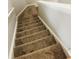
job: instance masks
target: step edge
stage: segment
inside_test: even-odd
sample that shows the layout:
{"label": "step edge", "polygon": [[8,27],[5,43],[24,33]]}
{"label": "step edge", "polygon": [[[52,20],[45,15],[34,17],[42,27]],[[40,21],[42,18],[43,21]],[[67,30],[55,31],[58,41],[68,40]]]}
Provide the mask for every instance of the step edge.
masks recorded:
{"label": "step edge", "polygon": [[57,43],[53,44],[44,48],[40,49],[30,53],[22,55],[22,56],[15,57],[15,59],[20,58],[18,57],[23,57],[28,56],[33,54],[44,50],[47,49],[52,48],[50,47],[54,46],[58,44]]}
{"label": "step edge", "polygon": [[35,40],[31,42],[25,43],[21,45],[17,46],[14,47],[16,48],[21,47],[25,45],[27,45],[38,42],[38,41],[45,40],[45,39],[53,36],[50,35],[48,36],[46,36],[37,40]]}
{"label": "step edge", "polygon": [[[24,25],[27,23],[29,24],[29,23],[33,23],[33,22],[41,21],[38,19],[38,20],[33,21],[31,20],[31,22],[30,21],[27,21],[27,22],[25,21],[25,22],[23,22],[23,24],[18,23],[18,25]],[[18,19],[18,22],[19,22],[19,19]],[[25,22],[26,22],[26,23]]]}
{"label": "step edge", "polygon": [[15,39],[17,40],[27,37],[38,34],[39,33],[45,31],[47,31],[47,29],[41,31],[31,34],[32,35],[28,35],[21,37]]}
{"label": "step edge", "polygon": [[17,30],[20,29],[24,28],[25,27],[25,28],[36,24],[40,23],[42,22],[37,22],[39,23],[34,23],[30,25],[26,26],[25,26],[18,28],[17,29]]}
{"label": "step edge", "polygon": [[20,34],[24,32],[30,31],[41,27],[45,25],[40,25],[42,26],[38,26],[28,30],[25,30],[21,32],[17,32],[16,36],[17,35]]}

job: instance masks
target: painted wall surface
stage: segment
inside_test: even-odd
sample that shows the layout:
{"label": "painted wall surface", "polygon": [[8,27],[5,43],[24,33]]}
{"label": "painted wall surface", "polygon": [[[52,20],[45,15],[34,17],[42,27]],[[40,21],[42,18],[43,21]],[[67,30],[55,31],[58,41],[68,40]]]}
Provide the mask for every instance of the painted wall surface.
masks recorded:
{"label": "painted wall surface", "polygon": [[[12,7],[14,7],[16,12],[16,16],[26,5],[36,3],[37,1],[41,1],[39,0],[9,0],[8,5],[9,3],[9,9]],[[72,1],[70,0],[41,0],[44,1],[48,1],[61,3],[70,3]],[[11,4],[11,5],[10,6],[10,4]]]}
{"label": "painted wall surface", "polygon": [[[16,14],[17,16],[19,12],[20,13],[26,5],[36,3],[37,0],[10,0],[12,5],[15,9]],[[9,3],[9,5],[10,5],[10,4]]]}
{"label": "painted wall surface", "polygon": [[58,2],[63,3],[65,3],[70,4],[71,2],[71,0],[58,0]]}
{"label": "painted wall surface", "polygon": [[43,1],[47,1],[56,2],[61,3],[70,4],[71,2],[71,0],[40,0]]}
{"label": "painted wall surface", "polygon": [[57,2],[59,0],[40,0],[42,1],[46,1]]}
{"label": "painted wall surface", "polygon": [[13,10],[13,13],[9,16],[8,21],[8,49],[9,51],[7,52],[10,52],[11,45],[13,37],[15,27],[16,21],[16,16]]}
{"label": "painted wall surface", "polygon": [[70,31],[71,33],[70,29],[71,31],[71,25],[70,27],[71,22],[70,17],[70,5],[57,3],[48,2],[42,1],[40,1],[38,2],[39,6],[39,14],[42,18],[48,25],[52,30],[53,31],[57,34],[56,35],[60,37],[61,39],[61,40],[66,48],[70,49],[71,45],[71,40],[70,36],[71,38]]}
{"label": "painted wall surface", "polygon": [[9,13],[12,7],[11,1],[9,0],[8,3],[8,13]]}

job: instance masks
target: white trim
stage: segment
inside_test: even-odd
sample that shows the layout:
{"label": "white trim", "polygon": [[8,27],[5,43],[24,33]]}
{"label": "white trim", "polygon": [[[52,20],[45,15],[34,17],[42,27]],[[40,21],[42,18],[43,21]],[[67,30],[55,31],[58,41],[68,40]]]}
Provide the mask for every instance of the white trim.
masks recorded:
{"label": "white trim", "polygon": [[8,16],[9,18],[10,16],[14,10],[14,6],[13,9],[12,7],[9,13]]}
{"label": "white trim", "polygon": [[12,41],[10,50],[9,55],[9,59],[12,59],[13,54],[13,50],[15,41],[15,38],[17,26],[17,19],[16,17],[16,22],[14,32]]}
{"label": "white trim", "polygon": [[63,44],[60,40],[60,39],[54,32],[44,21],[40,16],[38,16],[43,23],[50,32],[53,36],[54,34],[54,38],[55,37],[57,42],[60,43],[64,51],[67,56],[68,57],[72,56],[71,55],[67,49],[65,48]]}

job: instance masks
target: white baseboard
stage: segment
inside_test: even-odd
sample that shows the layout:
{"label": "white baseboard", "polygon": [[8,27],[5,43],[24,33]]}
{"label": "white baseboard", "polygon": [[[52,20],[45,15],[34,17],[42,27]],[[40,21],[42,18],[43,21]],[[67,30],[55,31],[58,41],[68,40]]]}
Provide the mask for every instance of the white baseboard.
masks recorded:
{"label": "white baseboard", "polygon": [[54,38],[55,37],[57,42],[60,43],[60,44],[62,47],[67,57],[70,57],[71,55],[68,50],[64,47],[64,45],[61,41],[61,40],[54,32],[44,21],[40,16],[38,16],[43,23],[50,32],[53,36],[54,34]]}

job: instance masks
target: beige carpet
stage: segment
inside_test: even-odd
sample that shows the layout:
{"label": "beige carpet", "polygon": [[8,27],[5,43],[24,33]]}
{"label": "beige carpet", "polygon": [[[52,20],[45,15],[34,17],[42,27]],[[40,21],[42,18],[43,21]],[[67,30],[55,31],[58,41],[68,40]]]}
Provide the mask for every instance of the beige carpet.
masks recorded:
{"label": "beige carpet", "polygon": [[51,35],[49,31],[40,20],[38,17],[38,15],[37,8],[34,6],[29,6],[29,7],[25,9],[21,15],[19,16],[18,20],[16,38],[15,42],[14,55],[15,59],[66,59],[66,55],[64,53],[62,48],[60,44],[59,44],[55,41],[55,37],[52,35]]}

